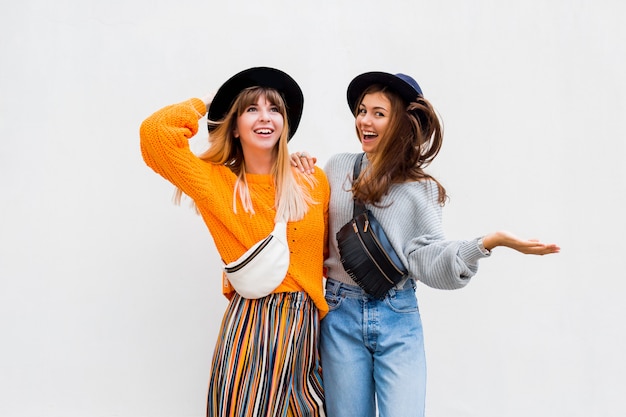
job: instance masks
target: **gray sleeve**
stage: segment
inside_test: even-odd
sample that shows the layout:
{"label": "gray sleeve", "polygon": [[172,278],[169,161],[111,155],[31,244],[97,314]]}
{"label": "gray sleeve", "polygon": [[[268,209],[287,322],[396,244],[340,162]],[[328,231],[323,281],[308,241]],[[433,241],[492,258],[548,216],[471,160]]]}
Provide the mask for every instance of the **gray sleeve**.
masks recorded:
{"label": "gray sleeve", "polygon": [[441,289],[456,289],[464,287],[478,271],[478,261],[490,255],[484,248],[482,244],[482,237],[469,240],[446,240],[442,225],[442,208],[436,201],[436,186],[431,183],[425,194],[419,196],[419,213],[413,222],[415,229],[411,231],[412,236],[403,249],[408,263],[407,268],[416,279],[431,287]]}
{"label": "gray sleeve", "polygon": [[468,241],[450,241],[446,240],[432,241],[426,236],[422,236],[411,241],[411,249],[407,256],[409,270],[418,280],[431,287],[441,289],[456,289],[464,287],[478,271],[478,261],[483,258],[489,256],[481,247],[482,238],[478,238]]}

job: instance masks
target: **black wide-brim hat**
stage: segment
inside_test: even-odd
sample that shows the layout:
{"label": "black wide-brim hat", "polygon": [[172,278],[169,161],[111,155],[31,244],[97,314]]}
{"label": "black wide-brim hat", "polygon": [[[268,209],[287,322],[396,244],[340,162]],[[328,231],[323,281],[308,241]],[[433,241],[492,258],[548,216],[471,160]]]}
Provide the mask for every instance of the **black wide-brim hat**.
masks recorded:
{"label": "black wide-brim hat", "polygon": [[349,85],[347,91],[347,100],[351,111],[354,115],[359,104],[358,101],[364,91],[370,86],[376,84],[385,86],[397,93],[407,104],[416,101],[417,98],[423,95],[421,88],[417,82],[411,77],[407,75],[399,73],[394,75],[386,72],[368,72],[359,75],[352,80]]}
{"label": "black wide-brim hat", "polygon": [[[295,133],[299,125],[302,115],[304,98],[302,91],[299,86],[293,78],[284,72],[270,67],[254,67],[242,71],[234,75],[221,86],[216,93],[209,108],[207,118],[212,121],[218,121],[224,118],[228,112],[234,101],[241,91],[247,88],[256,86],[263,87],[272,88],[278,91],[282,96],[285,102],[289,128],[288,138],[291,139]],[[213,127],[209,124],[210,131]]]}

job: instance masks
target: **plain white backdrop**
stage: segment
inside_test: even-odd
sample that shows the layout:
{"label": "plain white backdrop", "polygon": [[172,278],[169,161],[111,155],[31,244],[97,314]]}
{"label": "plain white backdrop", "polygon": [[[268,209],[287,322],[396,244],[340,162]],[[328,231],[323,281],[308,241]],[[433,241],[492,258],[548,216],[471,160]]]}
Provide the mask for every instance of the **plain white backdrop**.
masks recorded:
{"label": "plain white backdrop", "polygon": [[[429,364],[428,417],[613,417],[626,415],[626,325],[624,257],[626,169],[626,46],[626,6],[619,0],[435,1],[362,1],[58,0],[2,1],[0,24],[0,415],[4,417],[182,417],[203,416],[212,350],[226,301],[220,293],[219,259],[203,222],[192,210],[171,204],[173,187],[146,167],[139,153],[138,128],[143,119],[162,106],[214,91],[231,75],[250,66],[268,65],[288,71],[300,84],[305,94],[305,113],[291,150],[309,150],[322,166],[332,153],[359,150],[345,98],[346,84],[359,73],[374,70],[408,73],[417,79],[445,122],[444,148],[430,170],[445,184],[452,198],[444,210],[444,225],[450,238],[467,239],[500,229],[561,244],[562,254],[530,258],[498,247],[466,289],[449,292],[418,287]],[[201,146],[207,132],[202,129],[193,146]]]}

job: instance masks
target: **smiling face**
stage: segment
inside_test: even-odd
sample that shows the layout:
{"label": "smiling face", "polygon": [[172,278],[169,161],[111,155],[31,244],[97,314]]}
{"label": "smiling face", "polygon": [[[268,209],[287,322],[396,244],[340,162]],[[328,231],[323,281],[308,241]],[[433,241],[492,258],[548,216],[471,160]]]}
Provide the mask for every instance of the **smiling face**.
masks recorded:
{"label": "smiling face", "polygon": [[259,96],[256,102],[247,106],[237,118],[236,126],[233,132],[234,136],[240,140],[244,155],[261,152],[272,152],[281,135],[284,125],[284,119],[279,107],[268,100],[265,94]]}
{"label": "smiling face", "polygon": [[387,96],[381,92],[374,92],[365,95],[359,106],[355,121],[356,130],[364,152],[371,153],[375,152],[382,138],[383,141],[389,124],[391,108],[391,103]]}

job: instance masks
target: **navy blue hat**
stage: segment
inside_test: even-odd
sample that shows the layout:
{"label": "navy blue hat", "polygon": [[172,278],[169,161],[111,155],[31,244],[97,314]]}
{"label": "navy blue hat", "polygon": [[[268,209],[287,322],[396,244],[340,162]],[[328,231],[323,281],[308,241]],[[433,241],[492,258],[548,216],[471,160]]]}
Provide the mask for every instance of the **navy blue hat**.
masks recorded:
{"label": "navy blue hat", "polygon": [[399,73],[394,75],[389,73],[381,72],[368,72],[357,76],[350,83],[347,90],[347,98],[349,106],[352,112],[355,113],[359,103],[357,102],[365,90],[370,86],[374,84],[379,84],[387,87],[400,95],[400,96],[407,104],[414,101],[419,97],[424,95],[418,83],[411,77],[407,75]]}
{"label": "navy blue hat", "polygon": [[[213,121],[218,121],[224,118],[228,112],[234,101],[241,91],[247,88],[256,86],[263,87],[272,88],[278,91],[282,96],[285,102],[289,126],[289,133],[288,138],[291,139],[295,133],[301,120],[304,99],[303,94],[299,86],[293,78],[284,72],[277,69],[266,67],[253,67],[240,72],[234,75],[222,85],[216,93],[209,108],[207,119]],[[214,128],[209,123],[209,132]]]}

